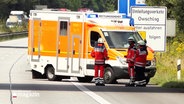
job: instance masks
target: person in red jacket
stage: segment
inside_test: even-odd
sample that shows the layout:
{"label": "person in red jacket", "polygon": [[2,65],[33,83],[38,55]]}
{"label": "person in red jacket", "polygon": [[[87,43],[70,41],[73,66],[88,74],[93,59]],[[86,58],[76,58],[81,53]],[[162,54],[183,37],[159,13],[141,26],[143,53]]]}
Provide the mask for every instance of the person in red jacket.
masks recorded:
{"label": "person in red jacket", "polygon": [[145,71],[146,61],[148,53],[147,51],[147,47],[144,41],[140,40],[139,42],[138,40],[138,48],[136,52],[135,61],[134,65],[135,64],[136,79],[138,82],[137,86],[146,86],[146,78],[144,73]]}
{"label": "person in red jacket", "polygon": [[[92,49],[91,55],[94,59],[95,57],[95,64],[94,68],[95,72],[94,74],[95,82],[96,85],[100,85],[105,86],[104,79],[103,81],[104,74],[104,70],[105,60],[109,59],[108,58],[107,50],[106,49],[104,45],[103,39],[101,38],[99,38],[98,41],[97,46],[96,44],[93,50]],[[99,73],[99,69],[100,71],[100,76]]]}
{"label": "person in red jacket", "polygon": [[134,86],[135,79],[134,76],[135,78],[134,69],[134,62],[136,50],[135,46],[135,42],[133,37],[129,37],[128,39],[129,47],[127,52],[127,56],[128,70],[129,75],[130,79],[129,83],[125,85],[128,86]]}

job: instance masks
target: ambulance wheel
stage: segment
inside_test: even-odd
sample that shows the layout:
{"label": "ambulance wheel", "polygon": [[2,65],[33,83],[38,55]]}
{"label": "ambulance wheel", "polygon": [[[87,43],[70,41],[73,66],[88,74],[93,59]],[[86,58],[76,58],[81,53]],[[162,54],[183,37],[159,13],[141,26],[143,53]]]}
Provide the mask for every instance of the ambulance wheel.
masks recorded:
{"label": "ambulance wheel", "polygon": [[61,81],[61,77],[55,75],[54,68],[52,66],[48,66],[50,67],[47,67],[46,71],[46,75],[49,81]]}
{"label": "ambulance wheel", "polygon": [[84,77],[77,77],[78,81],[81,82],[91,82],[93,78],[92,76],[86,76]]}
{"label": "ambulance wheel", "polygon": [[110,67],[106,67],[105,69],[104,76],[104,80],[106,84],[111,84],[115,82],[116,81],[114,72],[112,68]]}

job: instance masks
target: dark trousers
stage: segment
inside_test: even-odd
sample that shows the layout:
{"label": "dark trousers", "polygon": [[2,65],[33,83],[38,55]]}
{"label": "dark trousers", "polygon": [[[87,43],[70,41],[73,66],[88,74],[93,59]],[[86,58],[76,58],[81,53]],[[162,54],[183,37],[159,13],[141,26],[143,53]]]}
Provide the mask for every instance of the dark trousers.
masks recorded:
{"label": "dark trousers", "polygon": [[146,79],[144,72],[145,72],[145,67],[141,67],[135,66],[135,73],[136,71],[135,77],[136,81],[141,81]]}

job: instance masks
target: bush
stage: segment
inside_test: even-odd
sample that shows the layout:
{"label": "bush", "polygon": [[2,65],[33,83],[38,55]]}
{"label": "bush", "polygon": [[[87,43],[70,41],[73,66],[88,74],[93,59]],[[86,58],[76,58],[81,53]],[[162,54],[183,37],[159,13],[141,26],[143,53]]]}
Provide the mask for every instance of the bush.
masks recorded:
{"label": "bush", "polygon": [[1,25],[0,26],[0,33],[7,32],[14,32],[27,31],[28,29],[28,25],[29,24],[25,23],[24,24],[20,26],[18,25],[14,27],[10,28],[9,29],[6,25],[6,21],[4,20],[0,20],[0,24],[3,24]]}
{"label": "bush", "polygon": [[[162,52],[158,52],[156,53],[157,65],[157,72],[154,78],[151,79],[151,82],[157,84],[158,84],[164,87],[176,87],[180,88],[182,86],[183,89],[184,87],[183,85],[184,81],[184,63],[184,43],[182,37],[179,37],[183,35],[184,34],[179,34],[178,36],[174,38],[169,40],[169,42],[171,42],[166,44],[171,44],[167,46],[167,48],[166,52],[160,53]],[[177,60],[180,59],[181,59],[181,79],[182,80],[178,81],[177,76]],[[174,85],[175,84],[177,85]]]}

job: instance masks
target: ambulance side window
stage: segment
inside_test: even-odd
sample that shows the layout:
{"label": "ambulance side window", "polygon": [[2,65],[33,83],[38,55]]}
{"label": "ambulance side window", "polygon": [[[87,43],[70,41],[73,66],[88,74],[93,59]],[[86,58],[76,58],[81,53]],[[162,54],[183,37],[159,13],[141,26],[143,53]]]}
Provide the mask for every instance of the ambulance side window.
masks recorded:
{"label": "ambulance side window", "polygon": [[68,29],[67,23],[68,25],[67,21],[60,21],[60,35],[65,36],[67,35],[67,27]]}
{"label": "ambulance side window", "polygon": [[93,48],[95,46],[95,42],[97,42],[97,41],[100,37],[99,33],[94,31],[91,31],[90,36],[90,43]]}

